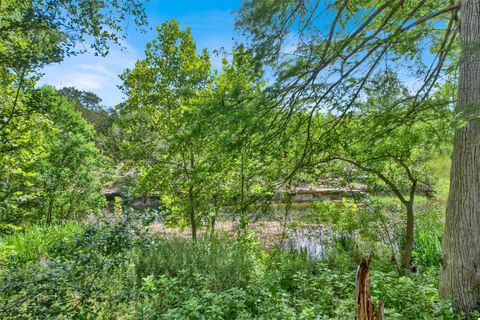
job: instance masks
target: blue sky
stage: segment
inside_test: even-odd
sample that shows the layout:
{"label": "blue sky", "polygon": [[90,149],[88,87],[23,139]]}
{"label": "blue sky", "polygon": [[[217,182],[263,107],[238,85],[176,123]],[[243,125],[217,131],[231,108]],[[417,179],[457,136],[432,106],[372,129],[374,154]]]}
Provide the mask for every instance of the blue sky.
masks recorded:
{"label": "blue sky", "polygon": [[[180,22],[181,27],[190,27],[195,40],[199,49],[207,48],[210,52],[223,46],[228,52],[232,47],[234,42],[239,36],[234,30],[234,16],[233,11],[241,7],[241,0],[151,0],[145,4],[150,25],[147,34],[142,34],[130,27],[123,49],[116,47],[111,47],[111,52],[106,58],[96,57],[90,53],[74,57],[66,58],[62,63],[50,66],[43,70],[44,75],[39,84],[51,84],[58,88],[65,86],[73,86],[79,89],[95,92],[103,101],[103,105],[112,106],[122,101],[123,97],[121,92],[117,87],[120,83],[118,75],[125,69],[133,66],[136,60],[141,59],[144,55],[145,44],[156,37],[155,26],[167,20],[174,19]],[[221,58],[212,55],[212,66],[218,68],[221,63]]]}

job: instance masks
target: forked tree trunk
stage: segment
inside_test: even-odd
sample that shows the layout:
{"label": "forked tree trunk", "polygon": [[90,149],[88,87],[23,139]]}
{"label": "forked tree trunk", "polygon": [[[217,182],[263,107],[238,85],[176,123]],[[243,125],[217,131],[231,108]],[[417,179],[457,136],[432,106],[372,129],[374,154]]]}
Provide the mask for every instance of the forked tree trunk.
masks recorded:
{"label": "forked tree trunk", "polygon": [[459,85],[457,108],[457,114],[462,114],[465,120],[465,124],[455,132],[451,171],[451,182],[446,213],[445,230],[442,240],[442,258],[440,272],[440,292],[442,297],[451,299],[456,307],[468,312],[480,307],[480,124],[477,118],[480,114],[480,0],[461,0],[461,37],[462,53],[460,62]]}

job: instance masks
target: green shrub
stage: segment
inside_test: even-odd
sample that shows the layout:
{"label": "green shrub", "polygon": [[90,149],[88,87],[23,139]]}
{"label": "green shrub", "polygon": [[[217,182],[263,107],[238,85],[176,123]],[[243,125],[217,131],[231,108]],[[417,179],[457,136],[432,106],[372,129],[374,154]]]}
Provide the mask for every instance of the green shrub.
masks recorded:
{"label": "green shrub", "polygon": [[432,269],[423,274],[410,274],[402,276],[393,271],[388,273],[375,271],[371,273],[372,293],[374,300],[381,299],[385,305],[385,315],[387,319],[461,319],[461,317],[455,315],[451,306],[446,301],[441,301],[438,295],[438,290],[436,286],[438,277],[438,273]]}
{"label": "green shrub", "polygon": [[48,249],[50,260],[25,264],[21,261],[16,260],[6,265],[5,269],[0,274],[0,319],[71,319],[97,319],[104,309],[114,310],[118,304],[128,297],[129,291],[112,294],[112,276],[120,265],[126,261],[126,253],[134,246],[142,246],[145,227],[142,220],[134,219],[128,215],[114,224],[107,222],[85,225],[74,241],[60,242]]}

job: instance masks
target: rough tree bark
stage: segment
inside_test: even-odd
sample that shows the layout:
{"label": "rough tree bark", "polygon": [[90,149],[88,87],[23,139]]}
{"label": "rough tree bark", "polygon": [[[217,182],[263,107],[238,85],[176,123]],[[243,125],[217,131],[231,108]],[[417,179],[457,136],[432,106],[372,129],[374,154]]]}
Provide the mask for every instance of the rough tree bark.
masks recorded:
{"label": "rough tree bark", "polygon": [[461,114],[465,121],[464,125],[456,131],[454,139],[454,147],[452,155],[451,182],[446,213],[445,230],[442,240],[442,258],[440,272],[440,292],[442,297],[451,299],[456,307],[468,312],[480,307],[480,123],[478,118],[480,111],[480,0],[461,0],[461,41],[462,51],[460,64],[457,112]]}

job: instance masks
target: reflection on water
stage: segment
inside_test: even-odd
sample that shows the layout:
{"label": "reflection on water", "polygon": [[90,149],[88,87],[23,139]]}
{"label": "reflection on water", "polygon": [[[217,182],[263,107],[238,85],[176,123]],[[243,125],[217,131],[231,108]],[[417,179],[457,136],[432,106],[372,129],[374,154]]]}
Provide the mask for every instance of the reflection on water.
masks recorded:
{"label": "reflection on water", "polygon": [[[299,252],[314,260],[319,260],[325,257],[335,240],[340,234],[336,233],[322,225],[302,224],[302,226],[289,231],[287,238],[281,241],[282,250]],[[276,242],[282,233],[281,229],[282,227],[278,221],[273,223],[278,225],[272,227],[270,219],[262,222],[258,223],[257,228],[253,227],[260,235],[264,234],[266,238],[269,238],[272,228],[274,229],[273,234],[276,234],[274,242]],[[124,210],[128,208],[134,211],[142,212],[147,208],[158,208],[159,203],[148,202],[144,203],[139,201],[133,202],[122,201],[121,206]],[[294,216],[310,213],[313,208],[313,202],[303,202],[299,203],[294,203],[290,204],[289,215]],[[280,217],[284,214],[285,208],[285,203],[271,203],[270,207],[273,217]],[[230,231],[234,229],[234,224],[218,221],[216,225],[216,230]],[[111,215],[115,212],[116,201],[109,201],[109,207],[105,209],[105,213]],[[148,206],[141,206],[146,203]]]}
{"label": "reflection on water", "polygon": [[291,250],[305,253],[310,259],[318,260],[323,258],[329,245],[331,245],[334,236],[330,230],[320,229],[298,229],[291,232],[288,237],[283,243],[283,249],[289,251]]}

